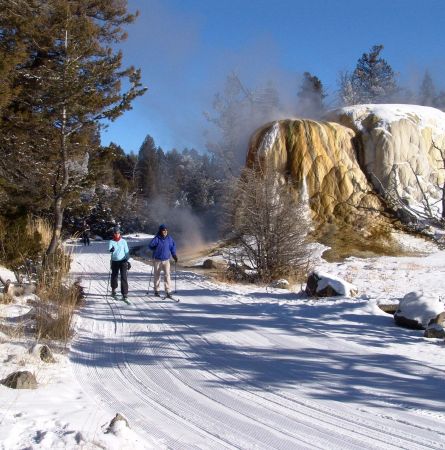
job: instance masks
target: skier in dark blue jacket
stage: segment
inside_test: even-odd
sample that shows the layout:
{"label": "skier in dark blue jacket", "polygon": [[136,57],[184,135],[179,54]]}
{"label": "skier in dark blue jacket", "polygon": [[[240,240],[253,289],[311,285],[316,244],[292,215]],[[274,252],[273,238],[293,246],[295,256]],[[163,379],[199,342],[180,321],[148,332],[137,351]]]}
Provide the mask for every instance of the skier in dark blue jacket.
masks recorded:
{"label": "skier in dark blue jacket", "polygon": [[157,235],[152,240],[149,245],[149,247],[153,252],[154,280],[154,292],[155,296],[159,296],[160,285],[161,281],[161,271],[164,271],[164,283],[166,295],[169,297],[171,296],[170,262],[170,255],[176,263],[178,260],[176,253],[176,245],[174,240],[168,233],[167,227],[163,224],[160,224]]}

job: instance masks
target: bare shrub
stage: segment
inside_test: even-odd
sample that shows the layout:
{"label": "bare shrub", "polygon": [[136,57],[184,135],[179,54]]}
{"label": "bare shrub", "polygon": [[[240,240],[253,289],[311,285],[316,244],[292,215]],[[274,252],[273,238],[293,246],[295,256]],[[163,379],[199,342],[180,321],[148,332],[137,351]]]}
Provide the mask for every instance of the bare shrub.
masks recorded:
{"label": "bare shrub", "polygon": [[310,265],[310,251],[308,246],[307,237],[310,228],[309,207],[298,197],[297,190],[291,184],[279,179],[277,172],[266,166],[244,170],[231,195],[228,206],[231,227],[237,245],[229,254],[229,274],[237,279],[242,278],[252,281],[270,282],[279,278],[288,278],[294,280],[298,280],[305,276]]}

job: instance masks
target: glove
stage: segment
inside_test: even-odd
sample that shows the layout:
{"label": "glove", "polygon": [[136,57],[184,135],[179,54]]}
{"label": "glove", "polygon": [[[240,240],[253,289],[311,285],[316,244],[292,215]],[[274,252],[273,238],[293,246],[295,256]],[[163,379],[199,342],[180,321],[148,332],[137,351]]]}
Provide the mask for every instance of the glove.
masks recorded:
{"label": "glove", "polygon": [[178,261],[178,257],[175,255],[173,255],[173,258],[176,263]]}
{"label": "glove", "polygon": [[129,261],[127,261],[127,270],[130,270],[131,269],[131,265]]}
{"label": "glove", "polygon": [[115,250],[115,248],[113,247],[108,251],[111,253],[113,253]]}

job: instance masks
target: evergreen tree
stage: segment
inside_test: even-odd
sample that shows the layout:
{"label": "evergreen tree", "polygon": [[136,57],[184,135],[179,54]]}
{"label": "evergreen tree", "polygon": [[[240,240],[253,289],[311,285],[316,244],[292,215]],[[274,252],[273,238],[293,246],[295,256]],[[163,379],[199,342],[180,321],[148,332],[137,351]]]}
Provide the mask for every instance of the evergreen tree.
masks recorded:
{"label": "evergreen tree", "polygon": [[[47,253],[54,253],[60,238],[64,211],[70,194],[81,187],[80,181],[87,177],[88,153],[95,142],[92,137],[96,135],[102,119],[114,120],[131,107],[131,102],[146,90],[140,86],[140,72],[132,67],[121,70],[122,55],[111,46],[127,38],[122,26],[134,22],[135,16],[127,12],[126,2],[119,0],[97,0],[93,2],[85,0],[0,0],[0,11],[7,11],[7,15],[1,12],[3,34],[14,35],[16,40],[25,49],[26,57],[22,62],[15,65],[13,73],[13,86],[20,86],[20,91],[3,110],[0,126],[0,145],[7,157],[6,161],[15,161],[13,166],[2,163],[2,170],[25,190],[32,186],[38,187],[41,195],[50,198],[53,221],[53,235]],[[126,92],[121,92],[121,79],[128,79],[130,86]],[[10,20],[14,15],[22,20]],[[29,167],[34,169],[30,175]]]}
{"label": "evergreen tree", "polygon": [[342,103],[347,105],[354,104],[390,102],[397,92],[398,89],[395,74],[391,67],[384,59],[380,57],[380,52],[384,49],[383,45],[374,45],[369,53],[364,53],[358,61],[355,69],[351,75],[344,74],[340,79],[340,98]]}
{"label": "evergreen tree", "polygon": [[444,111],[445,111],[445,91],[442,90],[436,95],[434,101],[433,106]]}
{"label": "evergreen tree", "polygon": [[297,94],[298,100],[298,112],[307,117],[313,117],[318,118],[324,112],[324,99],[326,96],[322,83],[319,78],[314,75],[312,75],[308,72],[304,72],[302,82],[299,90]]}
{"label": "evergreen tree", "polygon": [[419,105],[430,106],[434,106],[435,99],[436,95],[434,84],[432,79],[428,71],[426,71],[419,89],[418,102]]}
{"label": "evergreen tree", "polygon": [[152,199],[158,196],[160,192],[161,175],[161,167],[164,156],[162,149],[156,147],[154,140],[150,135],[147,135],[139,151],[137,166],[137,174],[139,193],[147,199]]}

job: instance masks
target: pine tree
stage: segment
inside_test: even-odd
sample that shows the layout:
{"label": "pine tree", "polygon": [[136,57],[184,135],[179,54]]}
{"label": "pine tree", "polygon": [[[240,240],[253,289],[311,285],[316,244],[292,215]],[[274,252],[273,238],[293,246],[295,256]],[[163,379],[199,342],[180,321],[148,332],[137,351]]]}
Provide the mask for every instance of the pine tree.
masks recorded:
{"label": "pine tree", "polygon": [[318,77],[308,72],[304,72],[302,82],[299,90],[297,94],[298,100],[298,112],[306,117],[311,117],[318,118],[324,112],[324,99],[326,96],[322,83]]}
{"label": "pine tree", "polygon": [[158,196],[160,189],[160,179],[161,167],[164,156],[162,149],[156,146],[153,138],[148,134],[140,148],[138,156],[137,169],[136,167],[139,192],[147,199],[153,199]]}
{"label": "pine tree", "polygon": [[[81,186],[79,182],[87,175],[88,155],[102,120],[114,120],[131,107],[131,102],[146,91],[140,85],[140,71],[133,68],[122,69],[122,55],[111,46],[127,37],[122,27],[133,22],[136,16],[127,12],[126,2],[119,0],[97,0],[93,2],[85,0],[0,0],[0,11],[7,11],[7,15],[2,15],[2,32],[15,36],[16,41],[25,49],[26,57],[21,63],[15,64],[13,74],[13,86],[20,86],[20,91],[4,109],[0,127],[0,144],[8,160],[15,163],[10,167],[2,166],[6,174],[25,190],[35,185],[33,195],[50,198],[53,221],[53,235],[47,254],[55,252],[60,238],[64,209],[71,193]],[[128,78],[130,86],[126,92],[122,92],[120,82]],[[17,16],[22,20],[11,20]]]}
{"label": "pine tree", "polygon": [[436,95],[434,84],[432,79],[428,71],[425,72],[419,91],[418,104],[426,106],[434,106],[435,99]]}
{"label": "pine tree", "polygon": [[340,98],[343,103],[348,105],[352,104],[375,103],[379,103],[390,102],[397,92],[396,76],[390,65],[384,59],[380,57],[380,52],[384,49],[383,45],[374,45],[369,53],[364,53],[358,61],[355,69],[352,74],[348,77],[343,76],[340,80]]}

